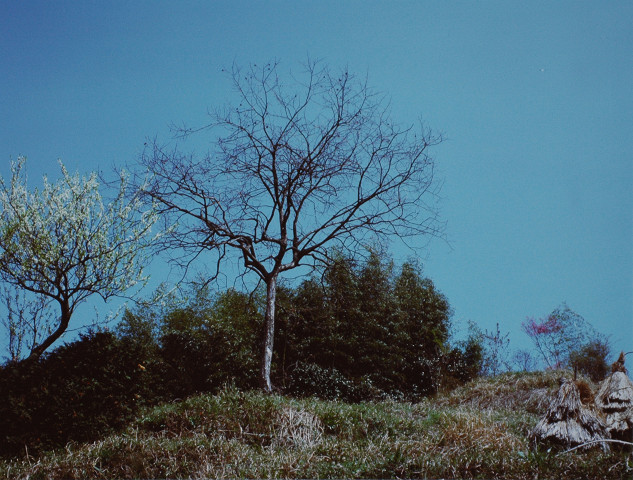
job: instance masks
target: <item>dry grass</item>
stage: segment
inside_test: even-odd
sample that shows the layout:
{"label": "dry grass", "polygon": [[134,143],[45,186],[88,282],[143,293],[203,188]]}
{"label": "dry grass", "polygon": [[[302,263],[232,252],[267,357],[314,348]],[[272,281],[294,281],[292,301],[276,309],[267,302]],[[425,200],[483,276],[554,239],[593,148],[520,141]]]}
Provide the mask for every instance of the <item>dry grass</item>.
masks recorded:
{"label": "dry grass", "polygon": [[629,455],[623,452],[607,454],[597,450],[564,454],[531,449],[526,436],[539,419],[541,404],[557,387],[557,376],[548,373],[510,376],[479,380],[457,391],[415,404],[389,401],[354,405],[308,399],[300,400],[227,390],[215,396],[202,396],[149,410],[124,432],[91,444],[69,446],[36,459],[18,459],[0,464],[0,478],[22,479],[127,478],[485,478],[523,479],[542,478],[625,478],[629,473]]}
{"label": "dry grass", "polygon": [[559,371],[548,371],[546,372],[506,373],[493,378],[486,377],[477,379],[442,396],[437,399],[437,405],[445,406],[466,405],[482,409],[488,408],[514,410],[518,409],[530,413],[543,414],[555,396],[559,386],[559,377],[570,374]]}
{"label": "dry grass", "polygon": [[308,448],[313,447],[319,444],[323,436],[323,426],[320,420],[312,413],[302,409],[298,409],[291,406],[284,406],[275,422],[276,426],[274,434],[273,443],[279,446],[290,446],[298,448]]}

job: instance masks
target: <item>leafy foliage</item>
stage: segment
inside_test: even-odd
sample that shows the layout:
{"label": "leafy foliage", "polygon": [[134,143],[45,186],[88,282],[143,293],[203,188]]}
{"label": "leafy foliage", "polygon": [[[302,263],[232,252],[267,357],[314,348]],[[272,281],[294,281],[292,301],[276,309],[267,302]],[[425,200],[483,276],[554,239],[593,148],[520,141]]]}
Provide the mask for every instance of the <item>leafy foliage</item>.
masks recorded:
{"label": "leafy foliage", "polygon": [[162,302],[142,305],[135,311],[126,311],[117,329],[119,336],[135,344],[146,353],[148,374],[153,380],[155,396],[164,399],[183,398],[195,393],[217,391],[222,385],[230,383],[242,388],[252,388],[256,385],[258,328],[261,313],[257,308],[255,300],[247,295],[231,289],[213,296],[206,287],[181,295],[172,295]]}
{"label": "leafy foliage", "polygon": [[293,370],[290,384],[286,390],[289,394],[301,397],[304,396],[314,396],[329,400],[334,400],[344,398],[352,398],[356,396],[353,382],[351,381],[340,372],[334,368],[325,368],[313,363],[299,363]]}
{"label": "leafy foliage", "polygon": [[[284,384],[291,383],[293,392],[300,392],[299,384],[306,389],[305,393],[331,398],[334,393],[349,400],[387,395],[398,397],[417,398],[437,391],[443,375],[448,374],[447,361],[452,354],[453,361],[462,360],[465,352],[456,348],[451,350],[448,343],[451,310],[446,298],[437,291],[430,280],[422,277],[418,266],[412,263],[405,263],[396,275],[392,262],[382,260],[374,252],[364,264],[358,264],[348,257],[340,256],[324,271],[320,282],[316,277],[305,281],[294,291],[288,291],[280,297],[279,327],[275,344],[279,348],[275,372]],[[465,368],[460,372],[465,380],[476,374],[480,360],[476,361],[475,351],[470,351],[476,370]]]}
{"label": "leafy foliage", "polygon": [[137,412],[142,397],[147,393],[144,389],[144,366],[140,363],[138,353],[130,344],[119,340],[109,332],[92,332],[69,344],[63,346],[37,360],[31,360],[2,367],[0,373],[0,452],[4,455],[27,451],[33,453],[39,450],[62,446],[70,440],[89,441],[96,439],[128,422]]}
{"label": "leafy foliage", "polygon": [[479,376],[485,357],[484,348],[480,336],[472,333],[466,340],[458,343],[457,347],[451,348],[445,355],[443,359],[443,377],[442,379],[444,390],[450,390],[455,387],[463,384]]}
{"label": "leafy foliage", "polygon": [[582,346],[579,350],[575,351],[570,354],[570,366],[579,372],[590,377],[592,381],[597,382],[602,381],[610,371],[607,359],[610,353],[610,347],[607,341],[601,338],[598,338]]}

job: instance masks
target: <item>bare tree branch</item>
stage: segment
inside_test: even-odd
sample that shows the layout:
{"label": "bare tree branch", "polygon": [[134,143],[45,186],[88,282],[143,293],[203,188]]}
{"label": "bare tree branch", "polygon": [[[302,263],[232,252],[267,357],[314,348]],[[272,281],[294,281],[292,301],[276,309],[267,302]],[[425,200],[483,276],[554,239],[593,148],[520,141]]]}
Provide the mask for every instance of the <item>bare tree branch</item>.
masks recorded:
{"label": "bare tree branch", "polygon": [[[239,101],[237,105],[213,111],[210,123],[199,128],[178,130],[181,139],[202,131],[212,134],[214,149],[206,156],[185,155],[176,149],[168,151],[154,142],[141,158],[144,174],[149,174],[142,191],[155,202],[171,224],[176,225],[171,235],[164,236],[164,248],[180,248],[182,265],[204,252],[214,251],[219,255],[212,278],[220,273],[221,261],[230,250],[239,253],[244,269],[255,273],[266,284],[269,295],[273,296],[278,274],[302,266],[313,266],[328,259],[327,250],[336,244],[344,250],[358,250],[372,239],[386,241],[396,237],[414,244],[420,238],[443,235],[443,225],[439,222],[436,206],[438,183],[435,178],[434,161],[427,151],[443,139],[422,127],[416,134],[412,127],[401,128],[392,121],[385,100],[347,71],[336,74],[317,63],[307,64],[304,79],[288,86],[280,80],[278,63],[242,69],[234,65],[230,73]],[[274,325],[274,305],[269,296],[266,326]],[[264,379],[265,388],[270,390],[270,380]]]}

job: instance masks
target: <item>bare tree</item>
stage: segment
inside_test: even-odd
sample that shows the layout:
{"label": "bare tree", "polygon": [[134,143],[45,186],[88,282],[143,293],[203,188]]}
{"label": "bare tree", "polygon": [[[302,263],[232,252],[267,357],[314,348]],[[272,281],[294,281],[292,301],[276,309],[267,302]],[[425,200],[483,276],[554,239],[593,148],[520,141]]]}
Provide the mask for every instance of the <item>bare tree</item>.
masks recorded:
{"label": "bare tree", "polygon": [[335,246],[340,250],[353,251],[371,242],[397,237],[406,241],[440,234],[443,226],[437,221],[436,196],[438,186],[434,176],[434,161],[426,152],[442,139],[422,127],[416,135],[413,128],[401,128],[391,121],[384,98],[372,92],[366,84],[344,70],[337,75],[316,63],[308,64],[301,79],[290,76],[291,85],[282,83],[277,62],[261,66],[252,65],[246,71],[234,66],[229,73],[239,98],[239,104],[212,112],[210,124],[196,129],[178,129],[183,138],[203,130],[212,134],[214,148],[206,155],[183,154],[177,148],[167,151],[154,141],[141,159],[150,176],[143,191],[160,205],[170,224],[178,226],[165,238],[167,247],[176,247],[185,255],[180,259],[189,262],[207,250],[217,253],[210,276],[218,275],[221,262],[232,252],[237,253],[245,272],[254,272],[266,286],[265,334],[262,344],[260,383],[263,390],[272,391],[270,375],[275,325],[275,299],[279,275],[303,265],[313,266],[328,259],[328,250]]}
{"label": "bare tree", "polygon": [[482,336],[485,354],[482,364],[482,374],[489,376],[496,376],[504,371],[509,371],[511,367],[508,359],[509,355],[509,345],[510,341],[508,332],[502,334],[497,322],[495,331],[491,331],[485,330]]}
{"label": "bare tree", "polygon": [[537,362],[530,351],[522,349],[519,349],[514,353],[513,358],[514,363],[520,371],[525,372],[529,372],[535,370],[537,367]]}

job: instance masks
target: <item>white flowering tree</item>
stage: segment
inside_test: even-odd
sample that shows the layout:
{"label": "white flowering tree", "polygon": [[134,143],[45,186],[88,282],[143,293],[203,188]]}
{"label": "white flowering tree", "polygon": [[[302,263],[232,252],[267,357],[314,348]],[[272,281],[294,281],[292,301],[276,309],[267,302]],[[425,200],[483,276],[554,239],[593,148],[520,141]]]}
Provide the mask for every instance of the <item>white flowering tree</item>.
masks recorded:
{"label": "white flowering tree", "polygon": [[151,242],[150,231],[157,218],[152,207],[141,213],[142,206],[138,198],[129,199],[126,195],[127,177],[122,173],[117,194],[111,202],[105,204],[100,193],[97,175],[93,173],[87,177],[78,174],[70,175],[60,161],[62,177],[52,184],[45,176],[42,189],[29,190],[24,170],[25,158],[21,157],[11,165],[11,180],[7,183],[0,177],[0,276],[6,284],[34,296],[43,302],[58,306],[60,313],[41,337],[30,339],[28,358],[37,358],[66,331],[77,306],[95,293],[105,301],[146,280],[143,269],[149,258],[145,252]]}

